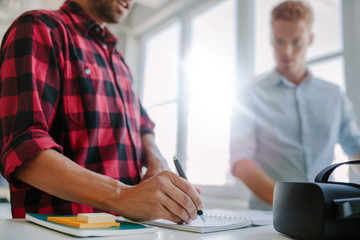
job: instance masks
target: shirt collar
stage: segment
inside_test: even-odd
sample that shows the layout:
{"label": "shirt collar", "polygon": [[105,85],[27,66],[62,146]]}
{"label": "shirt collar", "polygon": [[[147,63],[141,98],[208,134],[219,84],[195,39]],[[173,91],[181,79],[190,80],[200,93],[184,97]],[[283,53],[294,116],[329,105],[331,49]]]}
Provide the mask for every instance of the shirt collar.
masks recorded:
{"label": "shirt collar", "polygon": [[[298,86],[292,82],[291,82],[288,80],[275,69],[270,75],[269,83],[276,86],[282,85],[281,84],[291,88],[295,88]],[[317,82],[314,80],[316,80],[311,72],[312,71],[307,70],[307,74],[305,78],[299,86],[299,87],[305,85]]]}
{"label": "shirt collar", "polygon": [[92,17],[86,12],[76,3],[70,0],[66,0],[62,6],[61,9],[67,13],[74,23],[74,25],[77,25],[83,35],[87,37],[90,33],[93,33],[94,35],[98,35],[104,38],[108,44],[115,45],[118,41],[116,37],[105,27],[106,28],[101,28],[94,18]]}

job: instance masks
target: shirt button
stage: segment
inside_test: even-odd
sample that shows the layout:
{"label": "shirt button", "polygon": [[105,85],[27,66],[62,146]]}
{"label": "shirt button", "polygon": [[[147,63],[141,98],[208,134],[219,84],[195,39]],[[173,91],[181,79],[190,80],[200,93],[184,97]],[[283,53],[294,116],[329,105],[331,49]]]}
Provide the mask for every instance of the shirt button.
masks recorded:
{"label": "shirt button", "polygon": [[103,44],[103,47],[106,51],[108,48],[109,47],[105,44]]}
{"label": "shirt button", "polygon": [[91,73],[91,69],[87,67],[85,69],[85,73],[86,75],[90,75]]}

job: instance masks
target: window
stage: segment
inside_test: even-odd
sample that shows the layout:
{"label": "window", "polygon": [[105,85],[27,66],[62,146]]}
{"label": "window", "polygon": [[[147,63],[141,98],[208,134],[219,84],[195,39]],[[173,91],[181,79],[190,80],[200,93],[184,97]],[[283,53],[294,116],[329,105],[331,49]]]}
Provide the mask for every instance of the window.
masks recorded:
{"label": "window", "polygon": [[[152,119],[157,123],[156,140],[170,167],[173,165],[172,156],[176,155],[181,157],[187,171],[188,178],[195,184],[208,185],[225,185],[231,177],[228,161],[229,157],[228,149],[232,98],[231,92],[235,81],[235,0],[227,0],[197,11],[189,16],[189,48],[181,52],[179,43],[181,29],[186,27],[178,22],[172,23],[144,40],[145,65],[143,103]],[[184,57],[180,63],[180,56]],[[207,178],[210,174],[213,178]]]}
{"label": "window", "polygon": [[165,28],[148,38],[145,42],[145,55],[144,84],[143,103],[150,117],[156,124],[156,141],[166,159],[169,159],[176,154],[176,147],[178,116],[178,93],[179,73],[178,69],[179,63],[180,41],[180,23],[176,22]]}
{"label": "window", "polygon": [[[180,11],[174,13],[175,19],[163,28],[159,25],[156,30],[141,36],[145,56],[143,81],[144,89],[142,100],[151,118],[157,123],[156,134],[157,143],[172,168],[172,156],[176,154],[183,163],[190,181],[196,184],[217,189],[216,186],[227,186],[231,188],[238,183],[229,171],[229,138],[231,109],[234,98],[233,90],[241,79],[237,77],[239,65],[245,69],[251,69],[251,77],[259,77],[273,69],[274,63],[270,41],[270,10],[280,0],[208,0],[201,4],[187,5]],[[314,11],[315,17],[313,28],[315,35],[315,40],[308,53],[307,58],[310,70],[317,76],[338,84],[345,90],[342,31],[341,0],[314,0],[309,1]],[[229,191],[229,195],[237,195],[241,190]],[[253,13],[246,15],[248,8]],[[237,22],[240,15],[242,23]],[[243,42],[244,37],[251,40]],[[330,24],[331,28],[322,27]]]}
{"label": "window", "polygon": [[231,110],[233,100],[232,91],[235,81],[235,52],[235,1],[227,0],[219,3],[209,9],[198,14],[191,20],[190,47],[187,70],[188,72],[188,122],[186,147],[187,153],[187,170],[189,179],[196,184],[205,185],[225,185],[231,178],[228,161],[229,157],[228,153]]}

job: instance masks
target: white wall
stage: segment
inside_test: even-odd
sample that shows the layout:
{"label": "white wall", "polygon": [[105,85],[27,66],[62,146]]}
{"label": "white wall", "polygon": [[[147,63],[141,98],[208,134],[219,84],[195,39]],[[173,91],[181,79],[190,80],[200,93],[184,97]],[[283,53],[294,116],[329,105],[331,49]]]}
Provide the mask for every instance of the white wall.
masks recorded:
{"label": "white wall", "polygon": [[1,39],[8,28],[15,19],[21,14],[26,11],[37,9],[55,9],[59,8],[62,4],[62,0],[0,0],[0,37]]}

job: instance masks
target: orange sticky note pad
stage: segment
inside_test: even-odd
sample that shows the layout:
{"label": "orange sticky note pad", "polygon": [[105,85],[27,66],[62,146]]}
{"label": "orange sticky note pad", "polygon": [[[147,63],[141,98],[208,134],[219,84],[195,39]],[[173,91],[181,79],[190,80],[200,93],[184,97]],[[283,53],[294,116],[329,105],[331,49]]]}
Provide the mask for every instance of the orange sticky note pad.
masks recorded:
{"label": "orange sticky note pad", "polygon": [[79,222],[76,216],[74,217],[49,217],[48,216],[47,221],[53,222],[64,225],[72,227],[81,228],[103,228],[116,226],[120,226],[120,223],[118,222],[104,222],[88,223],[80,221]]}

